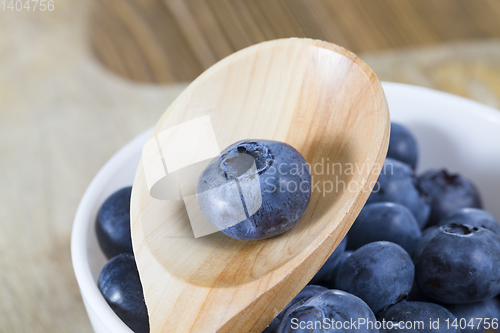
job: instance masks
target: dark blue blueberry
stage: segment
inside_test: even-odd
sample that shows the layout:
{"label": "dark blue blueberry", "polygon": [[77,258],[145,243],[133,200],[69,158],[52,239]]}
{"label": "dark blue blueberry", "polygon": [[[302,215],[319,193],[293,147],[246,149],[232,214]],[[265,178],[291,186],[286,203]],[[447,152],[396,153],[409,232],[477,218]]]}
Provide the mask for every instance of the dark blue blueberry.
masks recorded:
{"label": "dark blue blueberry", "polygon": [[[311,177],[309,167],[300,153],[290,145],[281,142],[266,140],[244,140],[233,144],[222,151],[221,155],[213,160],[205,169],[199,177],[197,188],[197,197],[200,208],[206,218],[227,236],[241,240],[257,240],[271,237],[284,233],[293,227],[303,215],[309,203],[311,192]],[[239,190],[240,198],[234,197],[226,188],[230,185]],[[205,191],[210,195],[202,195]],[[243,204],[244,214],[240,205]],[[251,167],[255,161],[255,168]]]}
{"label": "dark blue blueberry", "polygon": [[394,202],[406,206],[413,214],[421,228],[426,224],[430,213],[430,206],[425,196],[420,190],[419,182],[412,169],[406,164],[393,159],[387,158],[385,162],[378,180],[366,204],[381,202]]}
{"label": "dark blue blueberry", "polygon": [[[484,333],[488,328],[490,332],[499,332],[498,328],[492,330],[492,323],[498,323],[500,320],[500,301],[494,298],[492,298],[485,301],[473,303],[448,306],[448,310],[459,320],[458,324],[461,325],[461,333]],[[461,319],[462,323],[459,323]]]}
{"label": "dark blue blueberry", "polygon": [[[382,315],[383,319],[387,321],[385,332],[389,333],[396,332],[434,333],[449,333],[460,332],[460,329],[450,326],[456,318],[448,310],[441,306],[436,304],[423,302],[409,302],[403,301],[387,309]],[[412,325],[411,329],[408,325]],[[401,324],[404,326],[399,326]]]}
{"label": "dark blue blueberry", "polygon": [[405,163],[409,165],[414,169],[416,168],[418,160],[418,148],[417,143],[413,135],[407,128],[400,124],[392,122],[391,125],[390,139],[387,157],[398,160]]}
{"label": "dark blue blueberry", "polygon": [[329,290],[326,288],[321,286],[315,285],[308,285],[302,289],[292,300],[277,317],[280,321],[284,313],[290,306],[304,299],[306,299],[316,295],[317,294],[324,291]]}
{"label": "dark blue blueberry", "polygon": [[284,309],[268,326],[262,333],[275,333],[277,330],[282,317],[285,311],[292,305],[302,300],[302,299],[309,298],[321,292],[328,290],[328,289],[321,286],[313,285],[308,285],[300,291]]}
{"label": "dark blue blueberry", "polygon": [[101,271],[98,281],[98,286],[107,303],[124,323],[136,333],[145,333],[149,332],[149,325],[148,314],[143,294],[142,286],[140,280],[135,261],[134,256],[129,254],[121,254],[108,261]]}
{"label": "dark blue blueberry", "polygon": [[266,327],[262,333],[275,333],[277,331],[280,321],[279,322],[278,318],[274,318],[272,322]]}
{"label": "dark blue blueberry", "polygon": [[444,169],[434,169],[426,172],[420,176],[420,185],[422,189],[427,195],[431,204],[431,212],[428,221],[427,226],[432,226],[437,224],[448,215],[462,208],[482,208],[481,198],[479,193],[475,186],[468,180],[457,174],[452,174]]}
{"label": "dark blue blueberry", "polygon": [[416,270],[416,282],[424,294],[432,299],[449,304],[460,304],[481,301],[494,296],[500,293],[500,236],[485,228],[462,225],[450,224],[448,225],[434,228],[424,235],[414,251],[413,257]]}
{"label": "dark blue blueberry", "polygon": [[398,302],[402,299],[406,298],[412,287],[414,276],[414,265],[408,253],[400,246],[394,243],[384,241],[380,241],[365,245],[353,252],[345,261],[340,268],[336,278],[336,287],[347,292],[354,294],[364,300],[376,314],[383,310],[387,307]]}
{"label": "dark blue blueberry", "polygon": [[341,267],[347,259],[348,258],[355,252],[353,251],[344,251],[341,256],[340,255],[339,261],[332,274],[332,277],[333,281],[336,281],[336,278]]}
{"label": "dark blue blueberry", "polygon": [[[371,321],[373,324],[376,320],[373,313],[366,303],[358,297],[339,290],[326,290],[315,293],[312,297],[303,298],[299,301],[291,303],[284,313],[276,333],[307,333],[334,332],[340,333],[345,332],[378,333],[378,330],[365,324],[361,325],[358,324],[359,320]],[[346,327],[345,323],[351,324],[351,322],[355,323],[356,327]],[[335,328],[335,322],[339,322],[343,327]]]}
{"label": "dark blue blueberry", "polygon": [[315,285],[319,285],[330,289],[334,288],[335,281],[335,277],[334,272],[339,263],[341,257],[345,250],[347,243],[347,237],[345,237],[338,246],[335,250],[308,284]]}
{"label": "dark blue blueberry", "polygon": [[426,236],[426,235],[430,233],[437,228],[439,227],[437,226],[430,226],[432,227],[428,227],[422,230],[422,238]]}
{"label": "dark blue blueberry", "polygon": [[351,228],[348,233],[349,237],[347,247],[350,250],[355,250],[366,244],[377,241],[389,241],[401,245],[410,255],[421,237],[421,230],[415,218],[409,209],[402,205],[394,203],[374,203],[369,204],[364,207]]}
{"label": "dark blue blueberry", "polygon": [[132,246],[130,226],[130,203],[132,187],[126,187],[117,191],[107,198],[98,211],[95,228],[98,241],[101,248],[106,257],[110,259],[119,254],[124,253],[133,253]]}
{"label": "dark blue blueberry", "polygon": [[416,283],[417,282],[414,282],[411,290],[408,296],[408,301],[427,302],[431,302],[431,303],[435,302],[435,301],[426,296],[420,289]]}
{"label": "dark blue blueberry", "polygon": [[500,224],[494,216],[488,212],[481,209],[473,208],[462,208],[449,215],[440,221],[439,226],[450,224],[449,223],[461,224],[465,224],[474,227],[482,227],[490,230],[500,235]]}

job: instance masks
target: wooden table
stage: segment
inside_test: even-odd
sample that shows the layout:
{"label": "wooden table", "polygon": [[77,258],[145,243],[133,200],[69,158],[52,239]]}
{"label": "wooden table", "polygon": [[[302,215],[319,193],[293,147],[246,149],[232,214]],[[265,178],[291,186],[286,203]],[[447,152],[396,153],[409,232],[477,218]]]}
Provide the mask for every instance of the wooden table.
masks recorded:
{"label": "wooden table", "polygon": [[496,0],[97,0],[91,19],[90,35],[94,53],[105,66],[122,76],[139,81],[164,83],[191,81],[203,71],[218,60],[244,47],[269,39],[292,37],[309,37],[337,43],[356,53],[370,52],[405,47],[423,46],[458,40],[500,38],[500,2]]}
{"label": "wooden table", "polygon": [[[493,37],[498,35],[498,1],[456,0],[456,7],[450,7],[451,1],[399,1],[269,1],[269,8],[264,8],[265,1],[200,1],[197,8],[194,1],[172,1],[169,5],[148,0],[142,0],[139,5],[128,0],[120,10],[115,1],[106,6],[106,11],[131,19],[140,17],[141,21],[99,21],[88,12],[88,1],[57,0],[54,12],[0,12],[0,185],[0,318],[0,332],[92,332],[71,266],[70,251],[70,236],[73,218],[79,201],[90,180],[111,155],[132,138],[153,124],[185,85],[156,85],[134,82],[123,77],[148,82],[175,82],[189,80],[214,61],[235,50],[259,40],[287,36],[302,29],[309,36],[337,41],[361,53],[381,79],[422,85],[463,95],[496,107],[500,106],[500,41],[464,42],[421,47],[425,44],[469,37]],[[192,49],[187,38],[189,31],[199,31],[198,37],[212,52],[207,56],[203,51]],[[191,19],[178,21],[173,12],[186,14],[187,7]],[[395,46],[420,46],[399,51]],[[421,23],[426,16],[433,23],[429,25]],[[148,34],[142,35],[132,28],[138,27]],[[432,5],[442,9],[433,13]],[[101,31],[100,40],[95,35],[96,31]],[[115,30],[103,31],[110,25]],[[374,41],[368,36],[379,36]]]}

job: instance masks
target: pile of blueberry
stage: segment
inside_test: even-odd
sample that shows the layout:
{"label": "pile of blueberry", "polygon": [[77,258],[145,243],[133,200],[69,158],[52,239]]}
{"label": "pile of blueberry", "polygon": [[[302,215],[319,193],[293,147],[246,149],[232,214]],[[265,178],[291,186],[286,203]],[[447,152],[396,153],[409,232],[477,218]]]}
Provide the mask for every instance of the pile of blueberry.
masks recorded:
{"label": "pile of blueberry", "polygon": [[430,170],[416,177],[415,170],[418,160],[418,146],[412,134],[402,125],[393,122],[388,155],[374,190],[345,238],[310,282],[269,326],[265,332],[399,332],[499,332],[500,302],[496,297],[500,292],[500,223],[489,213],[483,210],[478,190],[468,179],[444,170]]}
{"label": "pile of blueberry", "polygon": [[107,198],[98,211],[95,227],[98,242],[102,251],[109,260],[102,269],[98,281],[98,287],[106,301],[123,322],[136,333],[149,333],[149,319],[142,288],[132,248],[130,224],[130,204],[132,187],[127,187],[117,191]]}
{"label": "pile of blueberry", "polygon": [[[460,175],[452,174],[445,170],[430,170],[416,177],[415,170],[418,160],[418,146],[411,133],[401,125],[393,123],[388,155],[376,187],[346,237],[309,283],[266,328],[265,333],[308,332],[499,332],[500,302],[496,297],[500,292],[500,223],[489,213],[483,210],[478,190],[470,181]],[[108,303],[121,319],[135,332],[149,332],[148,316],[131,247],[129,210],[131,187],[119,190],[106,200],[98,213],[96,231],[100,246],[110,260],[103,268],[98,281],[99,288]]]}

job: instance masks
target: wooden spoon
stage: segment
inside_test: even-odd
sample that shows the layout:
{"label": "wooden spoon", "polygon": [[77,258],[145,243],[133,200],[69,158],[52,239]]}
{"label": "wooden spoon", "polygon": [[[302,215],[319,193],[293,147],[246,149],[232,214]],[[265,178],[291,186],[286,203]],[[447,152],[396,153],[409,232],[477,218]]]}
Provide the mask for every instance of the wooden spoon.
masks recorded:
{"label": "wooden spoon", "polygon": [[[151,332],[261,332],[272,320],[310,280],[344,237],[366,201],[378,177],[387,152],[390,127],[388,106],[378,79],[368,66],[351,52],[336,45],[322,41],[292,38],[264,42],[236,52],[214,65],[192,82],[163,115],[154,129],[153,137],[176,125],[209,116],[219,149],[223,149],[232,143],[242,139],[271,139],[287,142],[300,151],[310,165],[313,181],[311,200],[306,212],[294,228],[278,237],[257,241],[240,241],[232,239],[219,232],[198,238],[194,237],[183,200],[159,200],[150,196],[151,171],[147,176],[143,170],[164,167],[144,156],[137,172],[132,193],[131,224],[133,245],[149,314]],[[168,160],[171,156],[163,149],[163,156],[169,170],[173,169]]]}

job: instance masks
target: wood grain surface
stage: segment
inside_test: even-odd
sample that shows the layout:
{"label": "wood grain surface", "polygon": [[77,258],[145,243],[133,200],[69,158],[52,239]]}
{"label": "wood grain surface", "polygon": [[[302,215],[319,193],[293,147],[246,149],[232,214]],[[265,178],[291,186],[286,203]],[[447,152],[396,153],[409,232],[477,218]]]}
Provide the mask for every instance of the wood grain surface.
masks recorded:
{"label": "wood grain surface", "polygon": [[396,48],[427,45],[458,40],[500,37],[500,2],[495,0],[244,0],[95,0],[90,32],[92,47],[95,55],[107,68],[124,77],[138,81],[164,83],[190,81],[215,62],[232,53],[247,46],[266,40],[289,37],[308,37],[339,44],[356,53],[370,52]]}
{"label": "wood grain surface", "polygon": [[[182,137],[182,142],[167,133],[172,127],[208,116],[220,150],[240,140],[257,138],[285,142],[296,148],[310,165],[313,184],[309,206],[299,222],[289,231],[279,236],[257,241],[238,241],[218,232],[197,238],[192,235],[191,226],[195,213],[204,214],[195,209],[187,210],[183,204],[198,206],[196,185],[189,191],[185,184],[197,179],[203,168],[185,175],[176,174],[184,200],[159,200],[152,197],[147,187],[145,170],[154,174],[165,172],[162,163],[152,164],[153,159],[144,158],[135,177],[131,208],[132,241],[149,313],[151,332],[247,332],[260,333],[310,280],[344,237],[367,199],[378,177],[387,153],[390,125],[388,106],[378,79],[368,66],[354,54],[334,44],[308,39],[290,38],[261,43],[240,51],[216,64],[191,83],[159,120],[152,134],[159,140],[168,171],[172,170],[168,160],[204,151],[196,134]],[[181,145],[185,149],[172,156],[165,153]],[[328,171],[334,160],[341,170]],[[276,177],[285,179],[280,167]],[[248,184],[255,175],[240,181]],[[253,189],[248,196],[256,198]],[[199,217],[193,225],[200,226]],[[249,208],[252,201],[245,201]]]}
{"label": "wood grain surface", "polygon": [[[135,136],[154,124],[185,85],[155,85],[134,83],[116,75],[98,61],[90,47],[90,26],[96,24],[88,11],[88,0],[56,0],[55,12],[0,12],[0,185],[0,332],[92,332],[72,269],[70,257],[70,235],[74,214],[85,189],[96,173],[115,152]],[[500,43],[499,39],[450,43],[441,45],[359,54],[373,69],[381,80],[410,83],[455,93],[495,107],[500,107]],[[476,38],[497,36],[495,26],[499,20],[490,18],[499,10],[493,8],[497,1],[470,0],[467,5],[471,16],[462,13],[463,20],[450,21],[452,16],[441,26],[441,36]],[[111,55],[121,50],[116,45],[119,37],[102,44]],[[175,51],[160,56],[193,59],[189,54]],[[161,38],[176,38],[175,29],[165,29]],[[191,69],[185,63],[171,67],[180,73]],[[273,24],[259,15],[258,27]],[[485,3],[490,12],[479,19]],[[426,10],[420,9],[417,17],[426,17]],[[203,68],[199,64],[190,76]],[[265,33],[254,29],[253,36]],[[351,43],[364,37],[360,33]],[[406,20],[416,20],[415,16],[409,15]],[[468,30],[475,26],[483,27],[478,30]],[[217,42],[226,53],[223,42]],[[139,52],[131,48],[128,53]],[[221,30],[217,25],[210,29]],[[267,33],[266,39],[274,37]]]}

